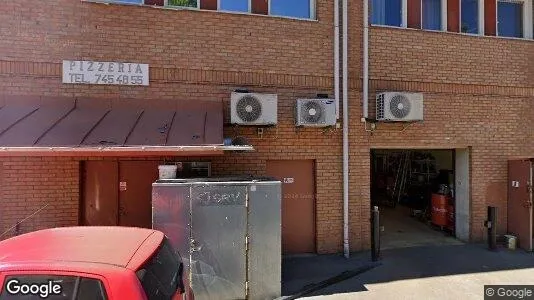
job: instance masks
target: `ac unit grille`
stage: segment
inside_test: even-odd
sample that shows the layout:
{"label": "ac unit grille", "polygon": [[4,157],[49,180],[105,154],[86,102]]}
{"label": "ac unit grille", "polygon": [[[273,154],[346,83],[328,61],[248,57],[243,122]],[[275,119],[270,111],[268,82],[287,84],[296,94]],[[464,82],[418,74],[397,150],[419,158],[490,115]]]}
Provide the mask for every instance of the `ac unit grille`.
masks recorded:
{"label": "ac unit grille", "polygon": [[384,106],[384,96],[385,95],[382,94],[378,95],[377,107],[376,108],[377,119],[383,119],[385,115]]}
{"label": "ac unit grille", "polygon": [[302,107],[302,111],[301,113],[306,123],[318,123],[322,120],[323,114],[323,108],[320,103],[314,101],[310,101],[305,103]]}
{"label": "ac unit grille", "polygon": [[411,104],[408,98],[402,95],[396,95],[391,99],[389,107],[392,115],[397,118],[401,119],[407,117],[410,112],[411,108]]}
{"label": "ac unit grille", "polygon": [[244,96],[238,100],[236,107],[237,114],[240,119],[246,122],[253,122],[259,119],[262,113],[262,107],[261,103],[257,98],[253,96],[248,95]]}

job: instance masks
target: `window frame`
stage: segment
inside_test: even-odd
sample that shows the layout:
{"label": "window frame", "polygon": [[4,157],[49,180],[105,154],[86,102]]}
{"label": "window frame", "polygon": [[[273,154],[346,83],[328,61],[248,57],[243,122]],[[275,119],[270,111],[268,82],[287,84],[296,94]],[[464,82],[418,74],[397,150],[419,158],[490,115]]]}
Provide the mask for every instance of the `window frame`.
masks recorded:
{"label": "window frame", "polygon": [[[251,14],[252,12],[252,0],[248,0],[248,8],[246,12],[244,11],[221,10],[221,2],[224,0],[217,0],[217,11],[221,12],[238,13],[247,14]],[[197,5],[200,5],[200,1],[202,0],[197,0]],[[269,1],[270,3],[270,0]]]}
{"label": "window frame", "polygon": [[[310,20],[316,20],[316,1],[318,0],[308,0],[310,4],[310,12],[309,10],[310,17],[308,18],[296,17],[280,15],[273,15],[271,12],[271,0],[268,0],[268,10],[267,15],[269,16],[276,17],[289,18],[293,19]],[[336,1],[338,0],[334,0]]]}
{"label": "window frame", "polygon": [[421,12],[420,19],[420,26],[422,30],[433,31],[442,31],[444,27],[443,26],[444,17],[443,16],[444,2],[445,4],[445,8],[447,0],[439,0],[440,2],[440,29],[430,29],[424,28],[424,5],[423,1],[425,0],[420,0],[420,14]]}
{"label": "window frame", "polygon": [[[533,19],[533,0],[495,0],[496,8],[495,16],[496,30],[496,36],[501,38],[520,39],[533,39],[533,26],[534,28]],[[515,37],[503,36],[499,34],[499,2],[522,3],[522,29],[523,37]]]}
{"label": "window frame", "polygon": [[[220,1],[222,0],[217,0],[217,9],[203,9],[201,5],[201,0],[197,0],[197,4],[196,7],[186,6],[170,5],[168,0],[163,0],[163,5],[158,5],[158,7],[169,9],[182,10],[204,10],[227,13],[256,15],[291,19],[309,21],[317,21],[317,0],[308,0],[310,8],[309,17],[304,18],[300,17],[283,15],[271,14],[271,0],[268,0],[268,8],[266,14],[260,13],[252,13],[253,5],[252,0],[248,0],[248,11],[242,11],[220,10]],[[151,4],[145,4],[145,0],[140,0],[140,3],[121,2],[121,0],[81,0],[84,2],[88,2],[110,4],[122,5],[145,6],[155,6]]]}
{"label": "window frame", "polygon": [[[496,9],[495,16],[496,32],[495,36],[501,38],[527,40],[534,40],[534,0],[494,0]],[[523,38],[502,36],[498,34],[498,1],[511,2],[523,2]],[[462,13],[461,9],[463,0],[458,0],[458,21],[459,31],[449,31],[448,26],[448,0],[441,0],[441,30],[427,29],[423,29],[423,14],[422,1],[420,1],[421,24],[419,29],[415,28],[409,28],[411,29],[438,32],[444,32],[460,34],[471,36],[494,36],[490,34],[486,35],[485,30],[486,18],[485,5],[485,0],[476,0],[478,5],[478,33],[467,33],[461,31],[461,23]],[[381,24],[375,24],[371,22],[371,11],[369,11],[369,17],[368,22],[370,26],[397,28],[408,28],[408,0],[401,0],[402,18],[401,26],[397,26]],[[370,2],[369,9],[371,9],[371,0],[365,0]]]}
{"label": "window frame", "polygon": [[[200,4],[201,0],[197,0],[197,5],[196,7],[188,6],[184,6],[170,5],[168,4],[169,0],[164,0],[164,2],[163,7],[167,8],[178,9],[183,9],[196,10],[200,10]],[[141,0],[143,1],[143,6],[145,0]]]}
{"label": "window frame", "polygon": [[391,25],[385,24],[375,24],[371,21],[372,15],[372,0],[365,0],[370,2],[368,4],[369,9],[368,20],[369,25],[374,26],[382,27],[397,28],[407,28],[408,23],[408,19],[407,8],[408,8],[407,1],[409,0],[400,0],[401,2],[401,10],[400,14],[401,18],[401,22],[400,26]]}
{"label": "window frame", "polygon": [[[441,27],[439,30],[433,29],[423,29],[423,5],[422,0],[419,1],[420,9],[420,26],[419,30],[432,31],[436,32],[447,31],[447,0],[440,0],[441,6],[440,11],[441,9],[440,22]],[[369,21],[370,25],[374,26],[378,26],[398,28],[408,28],[408,0],[401,0],[401,26],[397,26],[380,24],[374,24]],[[366,0],[371,1],[373,0]]]}
{"label": "window frame", "polygon": [[460,0],[459,3],[459,33],[467,35],[477,36],[480,35],[482,36],[486,34],[484,33],[485,29],[484,27],[485,21],[485,19],[484,0],[475,0],[477,3],[477,33],[474,33],[462,32],[462,19],[463,15],[462,8],[462,4],[464,0]]}

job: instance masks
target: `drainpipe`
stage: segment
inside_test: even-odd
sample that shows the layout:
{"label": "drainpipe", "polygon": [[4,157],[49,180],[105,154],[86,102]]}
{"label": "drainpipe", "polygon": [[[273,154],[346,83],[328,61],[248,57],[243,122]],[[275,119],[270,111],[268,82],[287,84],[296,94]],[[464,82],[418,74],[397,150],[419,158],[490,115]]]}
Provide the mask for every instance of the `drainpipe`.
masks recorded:
{"label": "drainpipe", "polygon": [[339,90],[340,84],[340,56],[339,41],[340,37],[339,26],[339,0],[335,0],[334,3],[334,89],[336,105],[336,119],[339,119],[340,115],[340,88]]}
{"label": "drainpipe", "polygon": [[349,111],[348,104],[348,33],[347,35],[348,27],[348,0],[343,0],[343,189],[343,240],[344,256],[348,259],[350,254],[349,239],[349,164]]}
{"label": "drainpipe", "polygon": [[368,23],[369,15],[369,0],[363,0],[363,87],[363,91],[362,95],[363,99],[363,117],[362,122],[366,123],[368,118],[368,102],[369,96],[368,98],[369,90],[369,53],[368,55],[369,47],[369,21]]}

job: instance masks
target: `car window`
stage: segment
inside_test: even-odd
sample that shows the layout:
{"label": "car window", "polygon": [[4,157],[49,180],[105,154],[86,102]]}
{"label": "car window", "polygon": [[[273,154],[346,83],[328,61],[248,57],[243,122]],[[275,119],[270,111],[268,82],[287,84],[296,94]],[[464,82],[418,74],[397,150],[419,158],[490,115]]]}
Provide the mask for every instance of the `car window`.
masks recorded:
{"label": "car window", "polygon": [[101,281],[96,279],[82,278],[80,282],[78,290],[76,300],[107,300],[105,289]]}
{"label": "car window", "polygon": [[3,287],[0,296],[0,300],[22,300],[39,299],[62,300],[66,299],[87,300],[107,300],[104,286],[100,280],[73,276],[47,275],[12,275],[5,278]]}
{"label": "car window", "polygon": [[148,299],[150,300],[171,299],[177,289],[182,287],[181,268],[181,261],[175,254],[167,239],[165,239],[160,248],[148,261],[143,267],[136,272]]}
{"label": "car window", "polygon": [[71,276],[41,275],[14,275],[5,277],[4,283],[0,297],[1,300],[27,300],[39,298],[54,300],[72,299],[72,297],[77,277]]}

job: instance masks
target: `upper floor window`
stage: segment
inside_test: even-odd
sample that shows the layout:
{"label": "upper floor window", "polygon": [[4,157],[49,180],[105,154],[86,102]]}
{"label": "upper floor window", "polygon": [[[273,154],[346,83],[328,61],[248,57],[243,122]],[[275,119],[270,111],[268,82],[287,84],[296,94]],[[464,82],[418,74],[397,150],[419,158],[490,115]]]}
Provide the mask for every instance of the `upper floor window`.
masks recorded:
{"label": "upper floor window", "polygon": [[461,0],[461,6],[460,10],[461,18],[461,32],[465,33],[478,34],[479,30],[478,31],[479,23],[479,16],[478,11],[479,13],[478,0]]}
{"label": "upper floor window", "polygon": [[371,0],[370,5],[371,13],[370,11],[371,24],[394,26],[400,27],[402,24],[402,17],[403,13],[402,8],[402,0]]}
{"label": "upper floor window", "polygon": [[269,15],[284,16],[300,18],[313,18],[313,5],[314,0],[290,0],[292,1],[284,0],[269,0]]}
{"label": "upper floor window", "polygon": [[406,15],[407,21],[407,27],[412,28],[419,29],[436,30],[440,30],[442,25],[442,0],[407,0],[406,6],[407,12],[402,16]]}
{"label": "upper floor window", "polygon": [[197,0],[167,0],[167,4],[168,6],[187,7],[191,7],[195,8],[198,7],[198,3]]}
{"label": "upper floor window", "polygon": [[520,38],[523,37],[523,1],[505,1],[499,0],[497,10],[498,21],[497,26],[499,36],[514,37]]}
{"label": "upper floor window", "polygon": [[219,10],[226,11],[247,12],[249,12],[249,0],[219,0]]}
{"label": "upper floor window", "polygon": [[441,6],[441,0],[422,0],[422,28],[432,30],[440,30],[442,26],[441,17],[442,13]]}
{"label": "upper floor window", "polygon": [[370,0],[369,20],[371,24],[413,28],[417,29],[436,30],[479,35],[512,37],[532,39],[534,34],[534,9],[533,0]]}
{"label": "upper floor window", "polygon": [[143,0],[115,0],[117,1],[113,1],[111,2],[126,3],[139,4],[143,4]]}
{"label": "upper floor window", "polygon": [[231,12],[240,12],[267,15],[278,16],[307,19],[315,19],[315,0],[84,0],[86,1],[103,2],[125,4],[132,4],[166,6],[176,8],[196,8],[210,10],[215,10]]}

